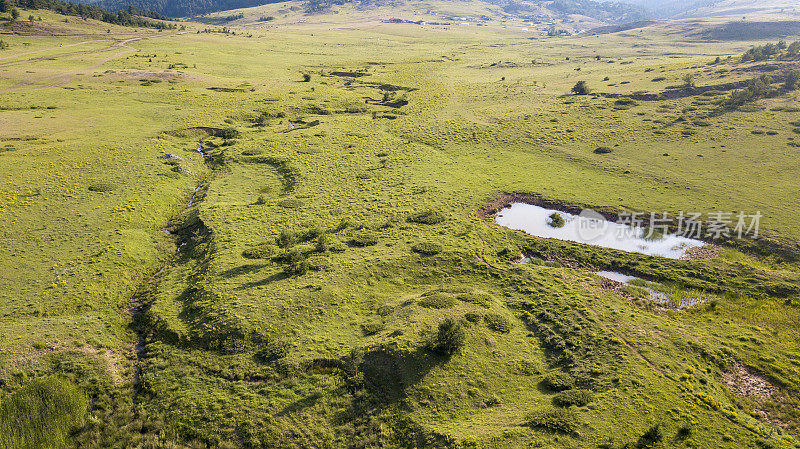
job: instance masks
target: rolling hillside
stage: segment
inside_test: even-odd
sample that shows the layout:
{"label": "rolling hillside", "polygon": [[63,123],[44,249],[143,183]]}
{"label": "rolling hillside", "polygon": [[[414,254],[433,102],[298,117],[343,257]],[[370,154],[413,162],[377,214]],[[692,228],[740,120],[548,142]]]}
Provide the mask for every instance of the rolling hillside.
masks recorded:
{"label": "rolling hillside", "polygon": [[[758,17],[755,36],[743,35],[740,17],[647,21],[586,33],[607,22],[581,14],[552,14],[551,4],[520,8],[483,2],[430,0],[378,5],[341,4],[310,14],[293,1],[215,12],[169,29],[130,26],[36,8],[0,14],[0,449],[262,449],[781,448],[800,448],[800,225],[800,36],[765,36],[761,22],[786,34],[786,18]],[[642,217],[649,232],[627,250],[518,230],[499,219],[516,206],[547,209],[537,227],[564,232],[585,208],[616,219]],[[670,241],[689,215],[705,229],[672,258],[639,250]],[[760,218],[757,235],[736,235],[739,213]]]}

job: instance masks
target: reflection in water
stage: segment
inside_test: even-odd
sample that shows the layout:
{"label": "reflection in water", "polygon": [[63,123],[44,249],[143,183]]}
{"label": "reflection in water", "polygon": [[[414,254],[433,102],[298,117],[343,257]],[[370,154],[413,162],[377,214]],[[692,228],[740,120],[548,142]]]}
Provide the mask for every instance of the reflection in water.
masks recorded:
{"label": "reflection in water", "polygon": [[[702,241],[667,233],[659,238],[647,239],[643,228],[633,228],[626,225],[607,221],[580,215],[575,215],[524,203],[514,203],[510,206],[500,211],[495,218],[497,224],[515,230],[520,230],[535,236],[576,242],[625,251],[676,259],[683,257],[689,248],[704,246]],[[553,227],[549,223],[554,212],[560,214],[565,222],[563,227]]]}

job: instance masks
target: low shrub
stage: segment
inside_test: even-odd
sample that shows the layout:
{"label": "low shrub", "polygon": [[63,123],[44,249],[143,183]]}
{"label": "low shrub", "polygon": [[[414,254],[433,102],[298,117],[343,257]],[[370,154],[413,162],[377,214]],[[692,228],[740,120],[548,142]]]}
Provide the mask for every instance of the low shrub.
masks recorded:
{"label": "low shrub", "polygon": [[471,323],[480,323],[483,319],[483,315],[479,313],[471,312],[469,312],[464,315],[465,320]]}
{"label": "low shrub", "polygon": [[276,237],[276,245],[280,248],[285,249],[289,248],[296,243],[297,239],[296,235],[293,231],[286,229],[282,229],[278,237]]}
{"label": "low shrub", "polygon": [[532,412],[527,418],[526,425],[530,427],[558,433],[571,433],[577,430],[579,426],[579,421],[576,414],[571,409],[555,408]]}
{"label": "low shrub", "polygon": [[330,251],[330,244],[329,239],[327,233],[323,232],[317,236],[315,244],[315,251],[320,253],[324,253]]}
{"label": "low shrub", "polygon": [[561,407],[578,406],[582,406],[586,405],[594,400],[594,396],[592,392],[588,390],[578,389],[568,389],[570,390],[561,391],[553,397],[553,403],[557,406]]}
{"label": "low shrub", "polygon": [[565,225],[565,221],[562,215],[556,212],[555,212],[551,214],[550,214],[548,218],[549,218],[548,225],[554,228],[561,228]]}
{"label": "low shrub", "polygon": [[93,183],[88,186],[88,190],[94,192],[108,192],[114,190],[115,186],[111,182],[99,181],[94,183]]}
{"label": "low shrub", "polygon": [[356,247],[365,247],[377,245],[378,241],[377,237],[370,233],[365,232],[355,236],[349,240],[349,245]]}
{"label": "low shrub", "polygon": [[422,255],[429,256],[436,255],[442,251],[441,245],[435,243],[429,242],[421,242],[412,246],[411,250]]}
{"label": "low shrub", "polygon": [[559,371],[555,371],[546,375],[543,380],[542,383],[546,388],[552,391],[563,391],[572,388],[574,384],[574,378],[570,374]]}
{"label": "low shrub", "polygon": [[511,322],[504,316],[499,314],[493,313],[488,313],[484,315],[484,320],[487,328],[496,332],[502,333],[506,333],[510,332],[513,326]]}
{"label": "low shrub", "polygon": [[422,224],[427,224],[431,225],[440,223],[445,221],[445,216],[441,212],[433,210],[427,210],[412,214],[406,219],[410,222]]}
{"label": "low shrub", "polygon": [[240,133],[236,129],[231,127],[232,128],[227,128],[216,131],[215,134],[216,137],[220,137],[227,140],[228,139],[233,139],[237,137],[239,137]]}
{"label": "low shrub", "polygon": [[287,356],[292,346],[290,342],[286,340],[276,340],[266,344],[264,348],[258,351],[255,355],[256,360],[263,363],[269,363],[278,360]]}
{"label": "low shrub", "polygon": [[496,407],[502,405],[502,403],[500,399],[496,395],[492,395],[487,398],[483,401],[486,406],[491,407]]}
{"label": "low shrub", "polygon": [[371,323],[365,323],[361,325],[362,331],[365,336],[369,336],[374,335],[380,332],[385,329],[385,325],[382,323],[373,322]]}
{"label": "low shrub", "polygon": [[599,147],[597,147],[593,152],[596,154],[608,154],[613,152],[613,150],[611,148],[603,146]]}
{"label": "low shrub", "polygon": [[275,254],[276,250],[275,246],[267,243],[263,243],[246,249],[242,251],[242,257],[249,259],[266,259],[271,258]]}
{"label": "low shrub", "polygon": [[586,95],[590,93],[590,90],[586,81],[579,81],[572,87],[571,91],[576,95]]}
{"label": "low shrub", "polygon": [[303,252],[295,248],[288,250],[284,255],[283,259],[286,263],[284,270],[285,273],[291,276],[296,275],[304,275],[309,269],[307,258]]}
{"label": "low shrub", "polygon": [[456,304],[456,300],[450,296],[443,293],[436,292],[436,293],[431,294],[423,297],[418,303],[421,307],[440,309],[451,308]]}

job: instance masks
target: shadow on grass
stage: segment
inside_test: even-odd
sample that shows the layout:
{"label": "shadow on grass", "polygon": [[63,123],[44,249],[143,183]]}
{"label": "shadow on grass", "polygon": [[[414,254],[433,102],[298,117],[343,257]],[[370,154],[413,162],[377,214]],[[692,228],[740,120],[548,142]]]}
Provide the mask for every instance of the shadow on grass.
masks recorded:
{"label": "shadow on grass", "polygon": [[258,281],[248,282],[236,288],[240,290],[256,287],[267,285],[274,282],[290,278],[291,276],[283,271],[279,271],[263,279]]}
{"label": "shadow on grass", "polygon": [[256,272],[267,266],[267,264],[246,264],[244,265],[238,266],[225,271],[220,274],[221,277],[226,278],[231,278],[239,276]]}

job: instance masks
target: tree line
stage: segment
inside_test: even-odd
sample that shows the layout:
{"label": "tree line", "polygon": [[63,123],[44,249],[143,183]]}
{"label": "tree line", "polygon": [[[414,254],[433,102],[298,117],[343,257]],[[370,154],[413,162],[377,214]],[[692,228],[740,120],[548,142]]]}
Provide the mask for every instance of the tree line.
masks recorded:
{"label": "tree line", "polygon": [[63,15],[80,17],[84,19],[92,19],[116,25],[140,27],[147,27],[159,29],[174,29],[178,27],[173,23],[167,23],[169,18],[156,12],[151,11],[143,12],[131,7],[116,12],[112,12],[98,6],[61,0],[0,0],[0,13],[11,12],[12,20],[16,20],[19,16],[19,8],[30,10],[51,10]]}
{"label": "tree line", "polygon": [[782,40],[775,44],[771,43],[752,47],[741,56],[741,62],[752,62],[763,61],[772,59],[781,60],[796,60],[800,59],[800,41],[796,41],[790,44]]}

